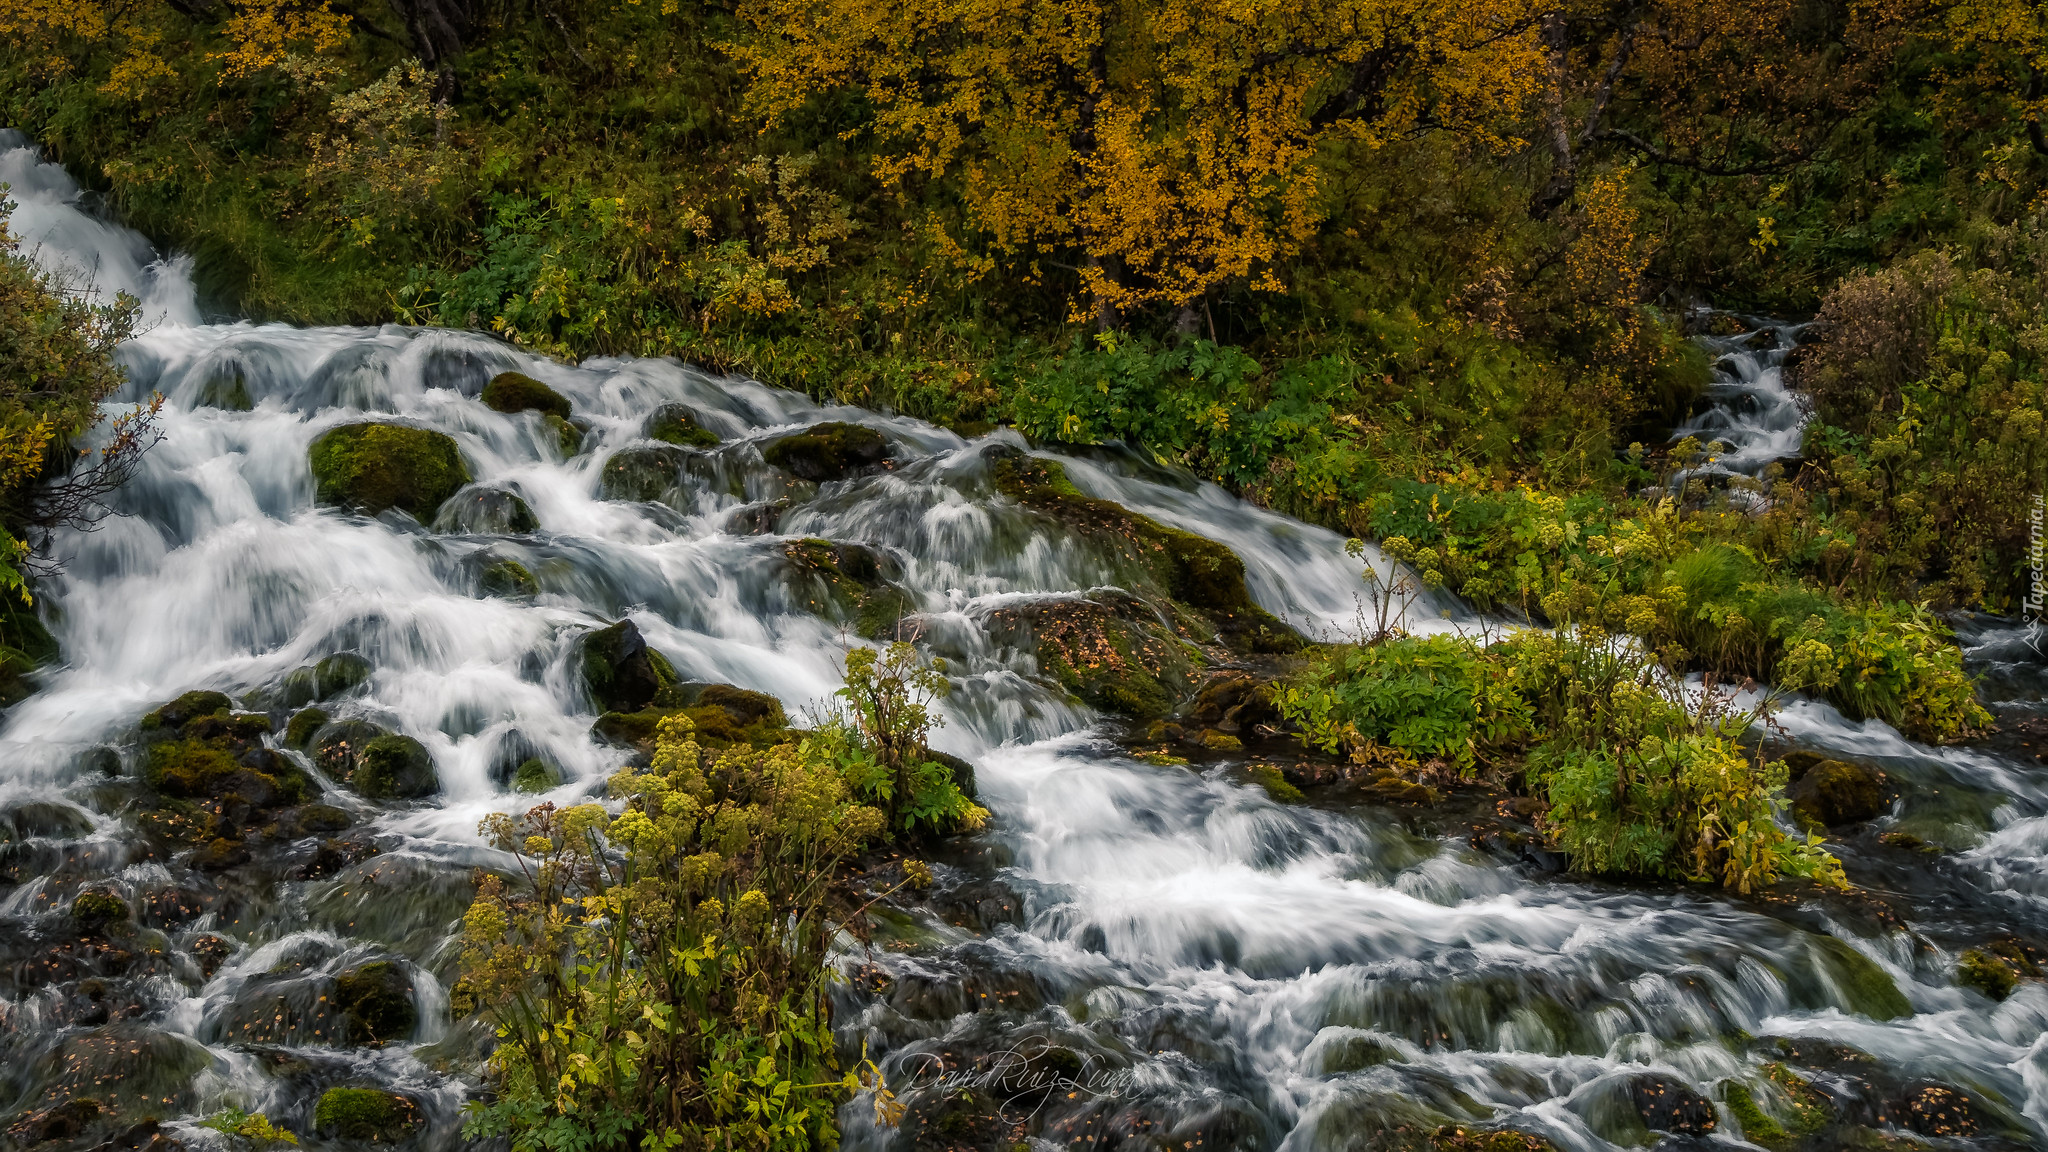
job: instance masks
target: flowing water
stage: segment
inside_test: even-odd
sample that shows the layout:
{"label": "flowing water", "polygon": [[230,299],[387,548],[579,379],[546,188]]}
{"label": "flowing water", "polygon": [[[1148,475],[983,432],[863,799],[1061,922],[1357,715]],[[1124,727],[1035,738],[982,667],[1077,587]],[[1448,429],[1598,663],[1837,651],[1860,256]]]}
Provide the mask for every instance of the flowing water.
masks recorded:
{"label": "flowing water", "polygon": [[1757,478],[1774,462],[1790,466],[1800,455],[1807,414],[1798,396],[1788,388],[1784,376],[1786,359],[1806,324],[1790,324],[1720,313],[1715,316],[1747,327],[1731,334],[1701,336],[1697,338],[1712,359],[1712,379],[1699,411],[1676,430],[1673,438],[1696,438],[1708,455],[1704,460],[1676,475],[1674,485],[1696,476],[1712,482],[1738,477]]}
{"label": "flowing water", "polygon": [[[0,1108],[7,1116],[87,1092],[141,1102],[183,1140],[211,1139],[189,1121],[232,1103],[309,1133],[314,1099],[332,1085],[378,1085],[409,1095],[428,1116],[422,1146],[453,1147],[481,1038],[449,1017],[450,941],[475,867],[505,867],[474,835],[481,816],[531,801],[508,793],[503,767],[537,751],[563,767],[562,802],[593,794],[626,754],[590,738],[594,710],[571,671],[571,644],[584,629],[629,617],[685,677],[768,691],[797,711],[835,689],[847,634],[807,610],[783,574],[787,536],[865,543],[900,563],[924,642],[951,658],[956,683],[938,745],[974,761],[993,827],[946,852],[930,897],[884,910],[874,941],[844,940],[837,1020],[850,1054],[866,1046],[913,1108],[901,1127],[879,1128],[865,1099],[845,1110],[848,1147],[1390,1148],[1449,1119],[1528,1130],[1573,1150],[1647,1144],[1634,1101],[1685,1083],[1720,1100],[1726,1081],[1765,1087],[1764,1064],[1794,1051],[1818,1087],[1876,1119],[1899,1085],[1935,1080],[1976,1097],[1982,1147],[2034,1147],[2048,1130],[2048,985],[2030,981],[2001,1004],[1955,985],[1955,953],[1995,931],[2048,936],[2048,774],[2020,748],[1932,749],[1806,703],[1782,717],[1790,741],[1874,760],[1906,785],[1896,810],[1842,848],[1867,895],[1798,903],[1575,881],[1484,813],[1435,822],[1332,793],[1305,807],[1276,804],[1226,755],[1193,768],[1150,766],[1124,752],[1113,724],[1068,701],[982,625],[999,606],[1116,583],[1114,562],[993,491],[983,450],[1028,447],[1008,432],[973,441],[909,419],[838,407],[655,359],[548,363],[474,333],[195,323],[185,268],[86,212],[65,177],[19,146],[0,159],[42,253],[152,301],[158,324],[124,349],[132,401],[162,391],[164,436],[99,532],[69,536],[40,603],[66,658],[0,727],[1,850]],[[130,811],[138,717],[194,687],[251,694],[336,651],[361,654],[375,673],[342,707],[425,742],[445,788],[433,801],[380,807],[328,790],[380,852],[298,871],[204,871],[149,851]],[[1258,602],[1312,634],[1353,629],[1367,585],[1339,539],[1125,455],[1068,459],[1077,486],[1234,548]],[[371,413],[437,429],[455,437],[480,484],[520,494],[539,526],[515,535],[316,507],[306,447],[323,430]],[[696,458],[658,503],[602,499],[604,466],[661,403],[686,401],[726,443]],[[761,462],[761,440],[826,418],[874,426],[895,445],[895,470],[852,481],[806,486]],[[420,1023],[403,1043],[336,1046],[322,1006],[339,973],[382,957],[408,974]],[[113,888],[138,909],[145,939],[118,969],[65,973],[42,958],[72,896],[89,884]],[[584,452],[567,458],[536,414],[501,415],[476,400],[491,374],[516,367],[557,387],[589,423]],[[1994,621],[1971,643],[2014,708],[2039,706],[2039,668]],[[542,591],[527,600],[480,596],[481,566],[510,557],[530,568]],[[735,510],[789,499],[776,536],[728,532]],[[1894,980],[1914,1011],[1875,1020],[1871,972]],[[1915,854],[1879,843],[1887,830],[1911,831],[1947,852]],[[1418,628],[1458,623],[1455,604],[1411,607]],[[232,383],[247,395],[247,411],[207,405]],[[1721,1105],[1714,1142],[1734,1141],[1733,1115]]]}

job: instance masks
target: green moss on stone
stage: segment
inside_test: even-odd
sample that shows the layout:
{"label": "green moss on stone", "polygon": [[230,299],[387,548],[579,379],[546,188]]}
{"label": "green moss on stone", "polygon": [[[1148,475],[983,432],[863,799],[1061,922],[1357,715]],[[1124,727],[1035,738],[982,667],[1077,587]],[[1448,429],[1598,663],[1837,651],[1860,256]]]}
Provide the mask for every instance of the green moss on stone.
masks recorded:
{"label": "green moss on stone", "polygon": [[412,982],[399,965],[386,961],[373,961],[345,971],[336,979],[334,1006],[347,1017],[352,1038],[381,1043],[404,1040],[412,1034],[418,1019]]}
{"label": "green moss on stone", "polygon": [[242,368],[236,367],[231,370],[222,372],[209,379],[202,388],[198,400],[198,406],[241,412],[250,411],[254,406]]}
{"label": "green moss on stone", "polygon": [[546,415],[566,420],[573,413],[569,401],[553,388],[525,374],[507,371],[494,376],[482,390],[481,399],[484,404],[496,411],[509,414],[525,411],[538,411]]}
{"label": "green moss on stone", "polygon": [[557,445],[561,454],[565,459],[577,455],[582,450],[584,439],[584,430],[569,420],[559,416],[549,415],[545,417],[546,424],[555,433]]}
{"label": "green moss on stone", "polygon": [[518,792],[531,794],[545,792],[559,785],[562,778],[560,773],[553,765],[536,758],[527,760],[518,766],[512,778],[513,789]]}
{"label": "green moss on stone", "polygon": [[2006,1000],[2017,985],[2019,977],[2013,966],[2002,958],[1985,951],[1972,949],[1963,953],[1958,962],[1957,982],[1965,987],[1972,988],[1997,1001]]}
{"label": "green moss on stone", "polygon": [[1827,759],[1814,764],[1801,773],[1788,791],[1793,811],[1810,825],[1828,827],[1868,821],[1883,813],[1889,802],[1889,791],[1885,775],[1876,769],[1850,761]]}
{"label": "green moss on stone", "polygon": [[1845,942],[1830,936],[1813,936],[1813,941],[1821,966],[1847,1002],[1841,1006],[1876,1020],[1887,1020],[1913,1015],[1912,1006],[1891,977],[1879,966]]}
{"label": "green moss on stone", "polygon": [[145,715],[140,722],[141,729],[146,732],[167,728],[178,728],[198,717],[228,712],[233,704],[225,694],[211,691],[192,691],[185,694]]}
{"label": "green moss on stone", "polygon": [[1165,717],[1193,690],[1200,655],[1165,626],[1142,600],[1115,594],[1099,595],[1038,602],[998,610],[989,615],[991,634],[1017,644],[1030,643],[1042,672],[1056,680],[1067,692],[1090,706],[1141,720]]}
{"label": "green moss on stone", "polygon": [[529,569],[517,561],[506,559],[486,564],[480,574],[479,585],[484,595],[510,598],[536,595],[539,590],[537,581]]}
{"label": "green moss on stone", "polygon": [[422,520],[430,520],[437,508],[472,479],[453,439],[440,432],[398,424],[360,423],[338,426],[316,439],[309,450],[309,461],[318,486],[316,498],[323,503],[341,506],[369,515],[396,508]]}
{"label": "green moss on stone", "polygon": [[310,707],[301,710],[293,715],[287,725],[284,738],[285,747],[302,751],[317,731],[329,722],[331,716],[324,710],[316,707]]}
{"label": "green moss on stone", "polygon": [[1204,615],[1231,646],[1254,652],[1285,653],[1300,649],[1301,637],[1252,601],[1245,584],[1243,562],[1226,546],[1160,523],[1113,502],[1085,496],[1072,484],[1059,462],[1008,451],[983,450],[993,457],[991,475],[998,490],[1030,508],[1048,515],[1099,544],[1120,551],[1150,576],[1159,592]]}
{"label": "green moss on stone", "polygon": [[1274,801],[1287,804],[1301,803],[1307,798],[1299,789],[1285,779],[1280,770],[1272,765],[1261,764],[1252,766],[1248,771],[1253,781],[1261,786]]}
{"label": "green moss on stone", "polygon": [[599,493],[603,499],[636,502],[658,502],[671,497],[682,488],[682,471],[686,456],[682,450],[667,446],[643,446],[619,450],[606,460],[600,479]]}
{"label": "green moss on stone", "polygon": [[688,406],[678,404],[667,404],[656,410],[646,423],[644,433],[649,438],[684,447],[700,448],[713,446],[720,442],[720,437],[703,426]]}
{"label": "green moss on stone", "polygon": [[1768,1149],[1775,1150],[1790,1147],[1791,1135],[1759,1107],[1750,1088],[1738,1081],[1729,1081],[1723,1087],[1723,1100],[1741,1127],[1743,1138]]}
{"label": "green moss on stone", "polygon": [[404,1097],[376,1089],[354,1088],[332,1088],[323,1094],[316,1105],[314,1120],[316,1129],[325,1137],[374,1143],[399,1143],[423,1126],[424,1118],[418,1106]]}
{"label": "green moss on stone", "polygon": [[440,787],[431,756],[420,742],[408,736],[388,734],[371,739],[357,754],[355,767],[347,781],[358,794],[371,799],[414,799],[438,792]]}
{"label": "green moss on stone", "polygon": [[118,897],[108,893],[88,889],[75,897],[71,909],[72,916],[81,926],[91,930],[110,923],[126,921],[131,913],[128,905]]}
{"label": "green moss on stone", "polygon": [[816,425],[802,432],[775,440],[762,449],[766,463],[786,470],[801,479],[816,482],[839,480],[859,470],[879,465],[888,455],[888,442],[880,432],[862,426],[838,422],[830,422]]}
{"label": "green moss on stone", "polygon": [[851,623],[857,635],[871,639],[892,638],[903,620],[918,610],[913,596],[889,579],[893,567],[881,554],[862,545],[837,543],[813,537],[790,542],[784,549],[789,562],[787,578],[792,597],[801,606],[836,622]]}
{"label": "green moss on stone", "polygon": [[631,621],[622,621],[587,633],[582,637],[580,662],[584,681],[603,711],[633,712],[652,704],[660,691],[679,682],[672,666],[660,653],[647,646],[641,633]]}

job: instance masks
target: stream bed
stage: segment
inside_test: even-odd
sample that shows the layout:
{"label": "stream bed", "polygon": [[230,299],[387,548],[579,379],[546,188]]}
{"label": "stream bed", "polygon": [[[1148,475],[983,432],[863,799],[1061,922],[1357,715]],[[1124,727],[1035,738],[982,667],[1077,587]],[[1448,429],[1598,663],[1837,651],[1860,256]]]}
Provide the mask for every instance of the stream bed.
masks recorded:
{"label": "stream bed", "polygon": [[[1071,700],[990,622],[1005,611],[1120,585],[1119,560],[997,491],[990,462],[1037,450],[1007,430],[975,439],[903,417],[837,406],[662,360],[600,359],[570,367],[458,330],[199,323],[186,266],[157,260],[140,238],[91,215],[69,179],[16,140],[0,159],[30,248],[143,299],[154,326],[123,348],[131,382],[115,411],[161,391],[163,435],[98,531],[65,536],[39,605],[65,660],[0,721],[0,1115],[12,1141],[220,1142],[194,1121],[228,1106],[262,1112],[315,1146],[314,1103],[332,1087],[373,1087],[409,1101],[411,1147],[454,1148],[488,1034],[449,1015],[456,931],[478,870],[509,866],[475,834],[484,815],[535,802],[510,790],[513,768],[538,756],[560,767],[551,801],[590,798],[629,754],[591,736],[597,709],[575,676],[574,642],[589,630],[629,619],[684,679],[770,692],[796,717],[836,689],[850,624],[815,610],[789,572],[791,542],[813,538],[870,549],[908,596],[908,631],[948,660],[954,685],[935,746],[972,761],[992,825],[937,856],[930,893],[883,908],[871,940],[844,939],[835,1019],[848,1053],[878,1059],[910,1113],[886,1128],[863,1098],[844,1110],[847,1148],[1365,1149],[1426,1147],[1445,1124],[1526,1132],[1566,1149],[1743,1145],[1761,1114],[1789,1131],[1822,1106],[1846,1147],[2048,1147],[2048,983],[2025,979],[2001,1002],[1956,981],[1964,950],[2048,940],[2048,743],[2041,658],[2007,621],[1967,621],[1961,635],[2006,733],[1977,747],[1931,748],[1807,701],[1780,714],[1786,746],[1878,765],[1899,787],[1893,809],[1836,841],[1858,893],[1798,899],[1574,880],[1507,812],[1434,816],[1331,788],[1280,804],[1245,771],[1259,749],[1158,766],[1132,757],[1122,727]],[[366,669],[328,708],[416,739],[431,753],[440,794],[393,804],[359,799],[271,734],[259,749],[303,767],[323,792],[245,861],[180,847],[136,808],[143,716],[195,688],[274,706],[296,672],[342,654]],[[1344,541],[1124,452],[1064,456],[1077,488],[1232,548],[1259,605],[1311,637],[1348,634],[1368,588]],[[449,434],[475,474],[474,504],[519,515],[353,516],[316,504],[307,448],[322,432],[372,415]],[[889,467],[850,479],[811,483],[765,461],[762,445],[825,420],[862,425],[887,437]],[[490,378],[527,372],[570,399],[582,443],[573,455],[538,413],[497,413],[477,399]],[[133,912],[134,932],[117,943],[81,944],[77,895],[114,894]],[[681,403],[720,443],[672,452],[648,437],[650,418]],[[1776,380],[1777,337],[1725,348],[1735,380]],[[1459,606],[1424,598],[1409,609],[1416,630],[1471,624]],[[1775,408],[1747,453],[1775,459],[1798,447]],[[486,572],[510,559],[533,575],[527,595],[492,594]],[[90,1097],[102,1117],[65,1119],[66,1102]]]}

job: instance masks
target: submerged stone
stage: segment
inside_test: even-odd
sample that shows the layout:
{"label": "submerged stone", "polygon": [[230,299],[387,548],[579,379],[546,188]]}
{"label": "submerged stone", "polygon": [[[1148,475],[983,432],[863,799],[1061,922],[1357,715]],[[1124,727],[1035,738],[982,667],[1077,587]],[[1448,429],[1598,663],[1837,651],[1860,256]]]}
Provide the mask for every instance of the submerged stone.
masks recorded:
{"label": "submerged stone", "polygon": [[252,410],[254,406],[251,395],[247,387],[244,371],[239,365],[234,365],[210,377],[201,388],[196,405],[229,411],[244,412]]}
{"label": "submerged stone", "polygon": [[360,423],[337,426],[313,441],[308,456],[317,485],[316,500],[371,515],[393,508],[423,520],[429,517],[471,479],[454,439],[441,432],[411,426],[385,423]]}
{"label": "submerged stone", "polygon": [[559,770],[544,760],[535,758],[524,761],[512,774],[511,783],[514,791],[531,794],[545,792],[559,785],[563,780]]}
{"label": "submerged stone", "polygon": [[314,664],[297,669],[287,675],[277,691],[275,706],[283,708],[298,708],[314,702],[327,700],[360,687],[368,682],[375,669],[366,658],[352,652],[343,652],[326,657]]}
{"label": "submerged stone", "polygon": [[675,685],[678,679],[672,666],[659,652],[649,648],[636,625],[628,619],[584,634],[579,642],[581,667],[584,683],[603,712],[633,712],[651,705],[661,689]]}
{"label": "submerged stone", "polygon": [[1041,670],[1070,694],[1093,707],[1141,720],[1165,718],[1190,694],[1203,659],[1198,648],[1177,635],[1150,606],[1133,596],[1105,591],[1090,596],[1039,600],[997,609],[989,613],[985,623],[993,640],[1033,652]]}
{"label": "submerged stone", "polygon": [[1879,966],[1850,945],[1834,937],[1821,935],[1809,938],[1814,945],[1821,968],[1839,992],[1847,1009],[1880,1021],[1910,1016],[1914,1013],[1910,1001],[1901,993],[1892,977]]}
{"label": "submerged stone", "polygon": [[479,589],[486,596],[512,598],[536,595],[539,589],[537,580],[526,566],[515,560],[503,559],[486,563],[479,574]]}
{"label": "submerged stone", "polygon": [[877,469],[888,457],[889,445],[882,433],[867,427],[839,422],[827,422],[770,442],[762,450],[763,460],[804,480],[823,483]]}
{"label": "submerged stone", "polygon": [[372,961],[344,971],[335,979],[334,1005],[347,1021],[350,1039],[378,1043],[407,1040],[415,1029],[418,1019],[413,982],[401,965],[390,961]]}
{"label": "submerged stone", "polygon": [[497,374],[484,386],[480,398],[485,405],[498,412],[512,414],[527,411],[535,411],[565,420],[571,416],[573,410],[568,400],[548,385],[520,372],[508,371]]}
{"label": "submerged stone", "polygon": [[1888,778],[1875,768],[1846,760],[1826,759],[1813,764],[1798,774],[1787,793],[1794,811],[1812,823],[1830,827],[1869,821],[1884,813],[1890,807],[1891,795]]}
{"label": "submerged stone", "polygon": [[650,417],[644,427],[644,434],[649,438],[680,446],[696,448],[709,447],[720,443],[721,438],[703,426],[696,413],[687,405],[672,403],[661,406]]}
{"label": "submerged stone", "polygon": [[465,487],[441,505],[435,515],[432,526],[435,532],[481,535],[512,535],[530,533],[538,528],[539,523],[526,501],[516,492],[502,486],[478,484]]}
{"label": "submerged stone", "polygon": [[601,475],[599,493],[602,499],[635,502],[657,502],[674,497],[683,487],[682,477],[687,455],[684,449],[667,446],[642,446],[619,450],[606,461]]}
{"label": "submerged stone", "polygon": [[789,564],[785,571],[791,595],[798,606],[839,623],[850,623],[857,634],[870,639],[890,638],[904,619],[916,612],[916,601],[894,580],[899,574],[895,563],[884,554],[866,546],[809,538],[790,542],[783,549]]}
{"label": "submerged stone", "polygon": [[1628,1081],[1629,1098],[1644,1126],[1652,1130],[1687,1135],[1706,1136],[1718,1128],[1718,1118],[1712,1102],[1682,1081],[1652,1074],[1638,1074]]}

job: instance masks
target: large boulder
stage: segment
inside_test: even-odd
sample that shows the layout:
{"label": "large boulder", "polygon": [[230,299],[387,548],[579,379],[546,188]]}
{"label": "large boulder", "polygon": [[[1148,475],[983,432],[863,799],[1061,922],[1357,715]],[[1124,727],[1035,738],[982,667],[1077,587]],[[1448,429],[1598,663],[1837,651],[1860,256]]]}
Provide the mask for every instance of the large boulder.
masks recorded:
{"label": "large boulder", "polygon": [[600,478],[599,493],[602,499],[637,502],[656,502],[671,498],[683,488],[683,470],[689,454],[684,449],[662,445],[621,449],[606,461]]}
{"label": "large boulder", "polygon": [[794,604],[839,623],[850,623],[857,634],[870,639],[891,638],[903,620],[917,610],[916,602],[895,580],[901,573],[887,556],[865,546],[808,538],[788,542],[783,549],[789,564],[784,572]]}
{"label": "large boulder", "polygon": [[1137,514],[1114,502],[1085,496],[1072,484],[1059,461],[1029,456],[1008,445],[996,444],[982,449],[981,456],[989,462],[991,480],[999,492],[1050,518],[1121,559],[1129,572],[1142,577],[1152,590],[1200,614],[1229,646],[1243,651],[1275,653],[1295,652],[1302,646],[1301,636],[1253,602],[1246,587],[1243,561],[1226,546]]}
{"label": "large boulder", "polygon": [[879,431],[861,426],[838,422],[827,422],[770,442],[762,450],[765,461],[806,481],[819,482],[837,480],[878,468],[889,455],[889,443]]}
{"label": "large boulder", "polygon": [[417,739],[389,732],[376,724],[361,720],[339,720],[323,726],[310,741],[310,753],[323,772],[340,781],[365,798],[379,800],[415,799],[439,792],[440,785],[431,755]]}
{"label": "large boulder", "polygon": [[407,1097],[377,1089],[340,1087],[330,1089],[321,1096],[315,1107],[314,1126],[320,1138],[379,1144],[401,1144],[425,1126],[425,1116],[419,1105]]}
{"label": "large boulder", "polygon": [[1194,690],[1201,659],[1199,651],[1179,636],[1150,604],[1127,594],[1106,591],[1084,596],[1034,600],[996,609],[986,617],[986,628],[995,641],[1034,653],[1040,670],[1073,696],[1096,708],[1142,720],[1159,719],[1171,714]]}
{"label": "large boulder", "polygon": [[633,712],[649,707],[663,689],[675,685],[678,679],[672,665],[658,652],[648,647],[642,634],[629,619],[587,633],[580,639],[580,664],[585,684],[603,712]]}
{"label": "large boulder", "polygon": [[515,535],[533,532],[539,525],[537,518],[520,495],[507,487],[485,484],[476,484],[465,487],[441,505],[432,526],[436,532],[478,535]]}
{"label": "large boulder", "polygon": [[484,387],[481,393],[482,403],[496,411],[511,414],[527,411],[534,411],[566,420],[573,414],[569,401],[553,388],[523,373],[508,371],[497,374]]}
{"label": "large boulder", "polygon": [[336,979],[333,995],[335,1008],[346,1018],[350,1040],[379,1044],[407,1040],[412,1034],[418,1021],[413,982],[401,964],[380,960],[362,964],[342,972]]}
{"label": "large boulder", "polygon": [[147,714],[140,723],[145,743],[144,779],[159,794],[186,800],[210,801],[217,814],[231,821],[257,813],[304,802],[318,793],[317,784],[293,763],[265,746],[261,738],[272,730],[268,716],[232,712],[227,696],[217,692],[190,692]]}
{"label": "large boulder", "polygon": [[308,453],[319,502],[341,506],[370,516],[394,508],[422,520],[430,519],[441,504],[472,480],[454,440],[441,432],[404,425],[368,422],[337,426],[315,439]]}

